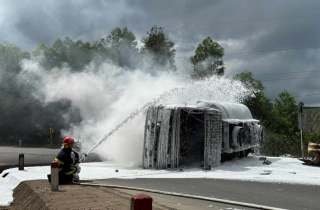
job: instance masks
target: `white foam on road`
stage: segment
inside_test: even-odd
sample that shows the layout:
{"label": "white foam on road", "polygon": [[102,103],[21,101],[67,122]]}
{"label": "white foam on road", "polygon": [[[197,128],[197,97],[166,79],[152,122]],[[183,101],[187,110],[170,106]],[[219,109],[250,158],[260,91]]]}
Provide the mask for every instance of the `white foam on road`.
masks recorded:
{"label": "white foam on road", "polygon": [[[273,163],[270,165],[266,165],[255,156],[249,156],[247,157],[226,162],[217,167],[214,168],[210,171],[204,171],[198,168],[183,168],[183,171],[177,170],[148,170],[140,168],[128,168],[120,167],[110,163],[82,163],[81,165],[82,169],[80,175],[81,180],[108,179],[114,178],[121,179],[152,178],[195,178],[218,179],[238,180],[247,181],[267,182],[278,183],[316,185],[320,185],[320,167],[315,167],[302,165],[302,162],[294,158],[268,157],[268,159]],[[50,166],[41,166],[39,167],[25,167],[25,171],[20,171],[16,168],[8,169],[2,172],[0,176],[0,206],[8,206],[13,200],[12,194],[14,189],[21,181],[32,180],[46,180],[47,176],[50,172]],[[1,177],[8,172],[9,173],[5,178]],[[119,172],[114,171],[119,170]]]}

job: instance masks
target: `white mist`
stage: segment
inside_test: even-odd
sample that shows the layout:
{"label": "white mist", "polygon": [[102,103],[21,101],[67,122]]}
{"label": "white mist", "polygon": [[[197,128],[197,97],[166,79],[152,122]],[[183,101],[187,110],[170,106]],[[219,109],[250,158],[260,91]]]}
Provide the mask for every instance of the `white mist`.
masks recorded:
{"label": "white mist", "polygon": [[[146,69],[126,70],[112,64],[107,63],[97,66],[93,63],[87,66],[85,71],[76,73],[72,72],[67,65],[62,68],[56,68],[49,70],[42,69],[36,61],[22,61],[22,71],[19,77],[24,81],[32,81],[35,77],[39,81],[37,85],[41,91],[34,94],[35,97],[43,101],[44,104],[62,99],[66,99],[70,100],[73,107],[79,109],[83,122],[78,125],[72,125],[71,129],[62,131],[63,134],[62,139],[66,136],[72,136],[82,142],[84,152],[88,151],[107,134],[130,115],[135,110],[139,109],[147,103],[157,100],[158,104],[163,104],[182,103],[193,104],[200,100],[210,100],[230,102],[239,102],[249,95],[254,93],[250,90],[246,89],[240,82],[224,77],[218,77],[214,76],[205,80],[196,82],[190,81],[186,81],[185,76],[181,76],[177,74],[164,71],[160,71],[156,74],[150,73]],[[135,167],[142,165],[142,153],[144,132],[145,112],[143,112],[132,120],[127,122],[93,151],[110,160],[114,160],[116,164]],[[173,94],[159,96],[163,93],[174,88],[180,88]]]}

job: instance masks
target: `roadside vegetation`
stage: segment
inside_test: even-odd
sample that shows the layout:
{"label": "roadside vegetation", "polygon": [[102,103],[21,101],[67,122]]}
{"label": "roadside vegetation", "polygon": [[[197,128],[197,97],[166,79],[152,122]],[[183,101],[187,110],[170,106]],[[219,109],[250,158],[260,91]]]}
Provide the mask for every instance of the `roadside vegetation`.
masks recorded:
{"label": "roadside vegetation", "polygon": [[[289,92],[285,90],[278,94],[278,96],[272,104],[270,99],[265,96],[264,91],[265,87],[263,86],[262,82],[254,78],[252,72],[246,71],[236,75],[235,79],[242,81],[246,85],[255,89],[256,93],[254,97],[249,97],[243,102],[251,111],[254,118],[259,120],[264,127],[264,141],[262,145],[261,152],[266,155],[275,156],[288,155],[297,156],[297,157],[301,156],[301,135],[300,130],[298,127],[298,122],[297,103],[294,98]],[[304,147],[304,152],[305,156],[308,156],[307,148],[309,142],[316,142],[320,143],[320,130],[311,130],[309,125],[307,123],[307,129],[303,131]],[[308,122],[314,120],[309,116],[308,118],[307,113],[311,111],[307,109],[304,112]],[[313,110],[313,112],[320,113],[320,108]]]}

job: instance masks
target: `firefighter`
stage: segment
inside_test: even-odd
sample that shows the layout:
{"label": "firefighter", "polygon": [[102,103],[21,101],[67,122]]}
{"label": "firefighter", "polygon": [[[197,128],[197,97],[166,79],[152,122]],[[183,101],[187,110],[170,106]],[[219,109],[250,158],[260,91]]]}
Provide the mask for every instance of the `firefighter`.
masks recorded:
{"label": "firefighter", "polygon": [[59,184],[67,184],[73,181],[73,176],[76,172],[77,171],[77,167],[74,165],[76,164],[74,159],[71,158],[71,154],[73,146],[75,142],[74,138],[70,137],[66,137],[63,141],[63,148],[54,160],[57,161],[59,166]]}

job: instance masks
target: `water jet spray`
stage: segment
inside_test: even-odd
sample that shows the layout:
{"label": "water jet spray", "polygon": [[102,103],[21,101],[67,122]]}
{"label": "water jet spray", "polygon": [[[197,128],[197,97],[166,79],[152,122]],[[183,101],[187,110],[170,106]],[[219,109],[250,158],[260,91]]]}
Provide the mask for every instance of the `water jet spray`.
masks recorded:
{"label": "water jet spray", "polygon": [[[211,101],[239,102],[248,96],[253,94],[252,89],[245,88],[240,81],[236,81],[228,78],[222,77],[213,76],[202,80],[194,81],[187,81],[187,83],[182,84],[182,87],[176,87],[167,91],[163,93],[157,97],[131,113],[122,122],[117,125],[99,141],[86,153],[80,158],[80,161],[83,162],[86,156],[105,141],[125,124],[132,119],[139,115],[142,111],[146,111],[150,106],[154,106],[160,103],[165,104],[169,101],[174,104],[180,104],[183,102],[186,104],[193,104],[200,100]],[[175,95],[174,99],[172,96]]]}
{"label": "water jet spray", "polygon": [[112,130],[107,134],[97,143],[91,148],[88,152],[81,156],[79,162],[83,162],[88,154],[103,142],[107,139],[115,132],[125,124],[129,121],[133,119],[137,116],[143,111],[145,110],[150,106],[152,106],[163,100],[170,98],[173,94],[179,90],[184,90],[184,88],[179,88],[175,87],[175,88],[165,92],[158,97],[159,98],[154,99],[150,102],[146,103],[145,105],[140,108],[135,110],[136,111],[131,112],[129,116],[124,120],[120,123]]}

